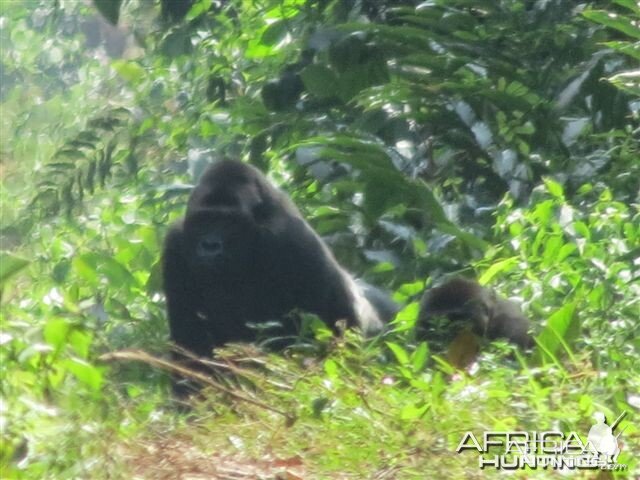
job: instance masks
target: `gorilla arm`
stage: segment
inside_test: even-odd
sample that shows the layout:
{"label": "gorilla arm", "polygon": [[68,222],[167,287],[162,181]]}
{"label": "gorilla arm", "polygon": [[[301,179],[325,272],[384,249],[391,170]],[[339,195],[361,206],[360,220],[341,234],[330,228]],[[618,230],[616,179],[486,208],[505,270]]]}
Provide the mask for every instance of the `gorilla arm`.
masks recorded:
{"label": "gorilla arm", "polygon": [[326,245],[313,229],[301,218],[289,217],[287,224],[283,231],[288,234],[287,238],[296,240],[278,250],[284,253],[280,266],[276,270],[287,273],[283,276],[288,280],[286,288],[293,291],[298,308],[316,314],[333,326],[337,320],[346,320],[348,327],[360,327],[363,332],[368,335],[377,333],[383,329],[382,313],[376,307],[375,302],[370,302],[365,290],[350,274],[339,265]]}
{"label": "gorilla arm", "polygon": [[197,294],[192,285],[194,280],[188,270],[188,264],[184,256],[184,249],[183,242],[184,236],[182,220],[171,227],[165,239],[165,247],[162,261],[164,289],[166,293],[166,299],[170,334],[171,338],[177,345],[188,346],[191,351],[197,355],[206,356],[211,354],[211,346],[214,342],[209,333],[210,329],[198,315],[198,301]]}

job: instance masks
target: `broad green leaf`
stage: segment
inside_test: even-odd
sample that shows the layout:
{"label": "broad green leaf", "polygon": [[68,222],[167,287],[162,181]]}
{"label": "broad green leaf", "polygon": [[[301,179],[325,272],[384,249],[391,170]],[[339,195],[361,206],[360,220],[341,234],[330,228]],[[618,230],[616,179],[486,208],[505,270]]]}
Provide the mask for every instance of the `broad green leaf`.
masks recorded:
{"label": "broad green leaf", "polygon": [[415,325],[418,317],[419,311],[419,302],[411,302],[403,308],[396,315],[392,323],[394,327],[394,332],[401,332],[406,331],[412,329]]}
{"label": "broad green leaf", "polygon": [[402,294],[406,298],[416,295],[424,291],[424,281],[418,279],[418,281],[402,284],[395,292]]}
{"label": "broad green leaf", "polygon": [[566,244],[565,244],[561,247],[555,260],[557,262],[562,262],[577,250],[577,247],[572,243],[568,243]]}
{"label": "broad green leaf", "polygon": [[138,84],[145,76],[145,72],[144,68],[137,63],[133,61],[119,60],[115,60],[112,62],[112,66],[121,77],[127,81],[133,84]]}
{"label": "broad green leaf", "polygon": [[503,272],[511,272],[518,263],[518,257],[511,257],[493,263],[479,278],[478,280],[480,284],[485,285],[491,282],[492,279],[497,275]]}
{"label": "broad green leaf", "polygon": [[632,12],[640,15],[640,3],[637,2],[637,0],[613,0],[613,2],[617,4],[627,8],[631,10]]}
{"label": "broad green leaf", "polygon": [[64,367],[69,371],[81,382],[95,391],[99,390],[103,383],[104,379],[101,370],[97,367],[83,360],[76,358],[69,358],[64,363]]}
{"label": "broad green leaf", "polygon": [[562,185],[556,181],[548,177],[544,177],[543,180],[549,192],[555,197],[559,199],[564,199],[564,193]]}
{"label": "broad green leaf", "polygon": [[77,274],[86,281],[92,284],[96,284],[98,280],[95,261],[95,257],[83,255],[74,258],[72,262],[73,267]]}
{"label": "broad green leaf", "polygon": [[632,22],[630,18],[611,12],[599,10],[587,10],[581,13],[588,19],[614,29],[640,41],[640,28],[637,23]]}
{"label": "broad green leaf", "polygon": [[67,338],[71,329],[71,326],[67,320],[59,318],[53,318],[48,320],[43,329],[43,336],[45,341],[55,349],[58,350],[62,347],[67,340]]}
{"label": "broad green leaf", "polygon": [[428,346],[426,342],[421,342],[416,350],[412,353],[411,358],[412,368],[415,373],[422,371],[426,365],[428,357],[429,351]]}
{"label": "broad green leaf", "polygon": [[575,315],[576,304],[573,302],[568,302],[548,318],[547,327],[537,336],[536,341],[539,345],[543,354],[556,356],[562,346],[571,355],[570,345],[576,337],[579,332],[579,320],[578,315]]}
{"label": "broad green leaf", "polygon": [[0,252],[0,288],[10,278],[28,265],[29,265],[30,261],[26,259],[19,257],[7,252]]}
{"label": "broad green leaf", "polygon": [[[620,41],[611,41],[607,42],[602,43],[608,47],[619,52],[629,56],[635,59],[640,60],[640,46],[637,42],[635,43]],[[632,71],[627,73],[633,73]]]}
{"label": "broad green leaf", "polygon": [[97,282],[99,275],[103,275],[112,285],[118,286],[122,286],[130,283],[134,285],[139,284],[134,276],[130,273],[128,269],[113,258],[107,255],[92,253],[87,253],[74,258],[72,264],[77,273],[87,280],[93,283]]}
{"label": "broad green leaf", "polygon": [[323,66],[314,64],[306,67],[302,70],[301,77],[306,89],[312,94],[319,98],[330,98],[336,96],[338,85],[338,80],[334,72],[328,68]]}
{"label": "broad green leaf", "polygon": [[327,375],[330,379],[334,379],[339,378],[339,369],[338,365],[335,360],[329,359],[327,359],[324,363],[324,370]]}
{"label": "broad green leaf", "polygon": [[391,342],[386,342],[387,347],[390,349],[396,358],[399,364],[403,366],[410,365],[410,361],[408,353],[399,345],[395,343]]}
{"label": "broad green leaf", "polygon": [[260,44],[271,47],[275,46],[282,41],[289,31],[288,24],[286,20],[279,20],[272,23],[264,29],[260,38]]}
{"label": "broad green leaf", "polygon": [[403,407],[400,413],[400,418],[403,420],[415,420],[423,417],[427,412],[430,409],[431,405],[427,403],[428,404],[416,405],[410,404]]}
{"label": "broad green leaf", "polygon": [[[196,0],[191,7],[185,16],[185,21],[189,22],[200,16],[205,13],[209,10],[212,4],[212,0]],[[173,0],[171,1],[177,1]]]}
{"label": "broad green leaf", "polygon": [[68,338],[68,343],[81,358],[86,359],[89,354],[89,349],[93,341],[93,337],[91,333],[82,331],[76,328],[72,330]]}

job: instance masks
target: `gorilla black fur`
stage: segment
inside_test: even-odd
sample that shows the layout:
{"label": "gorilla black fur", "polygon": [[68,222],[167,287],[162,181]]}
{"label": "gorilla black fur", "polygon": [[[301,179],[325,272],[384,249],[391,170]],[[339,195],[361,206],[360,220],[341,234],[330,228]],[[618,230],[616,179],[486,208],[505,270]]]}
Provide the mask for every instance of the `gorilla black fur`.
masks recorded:
{"label": "gorilla black fur", "polygon": [[489,339],[504,338],[521,347],[526,348],[533,346],[533,339],[529,333],[530,323],[516,303],[510,300],[500,297],[491,289],[483,287],[474,281],[460,277],[456,277],[426,291],[423,296],[420,306],[419,323],[425,326],[433,316],[446,316],[450,321],[461,320],[468,321],[472,324],[474,332]]}
{"label": "gorilla black fur", "polygon": [[[240,162],[225,160],[213,164],[205,171],[190,197],[184,218],[172,226],[166,238],[163,257],[164,289],[166,294],[171,340],[198,355],[211,355],[212,349],[228,342],[255,340],[256,332],[247,325],[279,320],[295,309],[315,314],[332,326],[340,319],[346,320],[348,326],[359,327],[366,333],[375,333],[383,328],[381,316],[367,299],[363,290],[345,270],[340,267],[327,247],[286,195],[274,187],[256,168]],[[285,323],[284,328],[295,335],[295,325]]]}

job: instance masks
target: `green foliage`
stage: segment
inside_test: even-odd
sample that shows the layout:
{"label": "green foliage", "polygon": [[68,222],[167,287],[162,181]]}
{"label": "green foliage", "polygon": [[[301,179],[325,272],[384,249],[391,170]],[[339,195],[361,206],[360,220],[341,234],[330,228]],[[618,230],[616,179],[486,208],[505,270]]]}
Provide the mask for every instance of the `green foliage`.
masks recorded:
{"label": "green foliage", "polygon": [[0,287],[6,283],[10,277],[11,277],[27,266],[30,262],[28,260],[19,257],[6,252],[0,252]]}
{"label": "green foliage", "polygon": [[[589,344],[595,363],[603,367],[622,361],[635,371],[633,352],[638,346],[634,340],[638,334],[639,271],[637,263],[630,260],[637,257],[640,234],[640,213],[637,208],[613,200],[611,192],[604,186],[584,185],[570,202],[560,184],[548,179],[534,193],[531,209],[514,211],[510,201],[504,202],[496,221],[497,235],[509,237],[510,241],[495,250],[482,261],[480,265],[495,265],[494,260],[513,257],[504,271],[522,286],[517,296],[525,299],[533,312],[550,316],[537,341],[543,358],[554,358],[561,351],[573,356],[575,351],[584,349]],[[623,360],[625,351],[632,356]],[[534,285],[546,285],[543,291]],[[552,309],[553,304],[561,307]]]}
{"label": "green foliage", "polygon": [[[0,202],[0,289],[1,468],[7,478],[127,478],[149,451],[173,451],[171,441],[182,436],[210,462],[212,450],[244,459],[271,456],[301,459],[310,470],[303,478],[397,474],[398,478],[478,476],[475,459],[452,455],[462,430],[557,429],[587,432],[593,411],[629,412],[620,461],[638,469],[639,313],[638,262],[640,251],[638,104],[638,9],[635,2],[496,1],[369,2],[304,0],[156,2],[42,2],[0,2]],[[365,341],[352,331],[337,341],[318,319],[305,317],[303,325],[314,338],[312,346],[276,355],[242,351],[223,383],[233,390],[296,415],[298,422],[287,429],[274,413],[214,391],[188,417],[172,410],[165,373],[130,362],[105,366],[99,355],[128,347],[166,353],[167,333],[158,257],[166,227],[182,212],[192,184],[207,163],[226,156],[255,163],[289,194],[348,269],[390,290],[402,307],[387,334]],[[518,298],[534,324],[537,346],[531,356],[499,342],[484,347],[473,367],[458,371],[441,341],[424,335],[417,323],[418,299],[433,277],[470,268],[506,296]],[[128,464],[122,450],[133,452]]]}
{"label": "green foliage", "polygon": [[[603,10],[588,9],[582,13],[587,19],[615,30],[622,33],[625,37],[629,37],[629,41],[621,40],[612,40],[603,43],[608,47],[639,62],[640,60],[640,27],[637,20],[640,16],[640,7],[635,2],[624,0],[615,0],[614,3],[622,7],[624,14],[620,12],[613,13]],[[636,68],[637,69],[619,72],[608,78],[614,85],[632,95],[640,96],[640,70]]]}

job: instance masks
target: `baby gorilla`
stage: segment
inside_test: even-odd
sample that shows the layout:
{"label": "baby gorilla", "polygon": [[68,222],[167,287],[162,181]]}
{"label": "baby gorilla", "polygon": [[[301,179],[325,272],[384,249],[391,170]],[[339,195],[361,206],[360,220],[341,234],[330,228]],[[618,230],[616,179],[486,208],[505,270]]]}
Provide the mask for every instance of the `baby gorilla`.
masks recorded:
{"label": "baby gorilla", "polygon": [[[364,290],[336,261],[327,247],[285,194],[274,187],[256,168],[240,162],[226,160],[213,163],[204,173],[189,199],[185,217],[172,226],[166,238],[163,257],[164,289],[166,296],[171,339],[178,345],[200,356],[210,356],[213,348],[235,341],[252,341],[256,339],[256,329],[250,327],[275,320],[280,321],[294,309],[315,314],[335,329],[335,322],[342,319],[351,327],[360,327],[367,335],[381,330],[383,326],[381,315],[367,298]],[[296,335],[294,323],[283,321],[284,334]]]}
{"label": "baby gorilla", "polygon": [[453,321],[462,320],[471,324],[475,333],[489,339],[504,338],[523,348],[528,348],[534,345],[533,339],[529,332],[530,323],[517,304],[496,294],[493,290],[480,286],[477,282],[460,277],[450,279],[444,283],[425,292],[421,301],[419,319],[420,325],[427,325],[434,316],[444,316]]}

